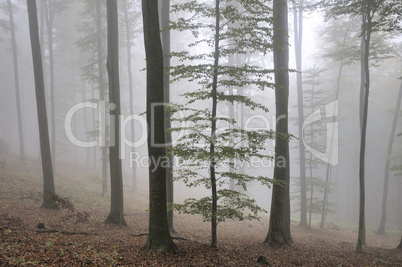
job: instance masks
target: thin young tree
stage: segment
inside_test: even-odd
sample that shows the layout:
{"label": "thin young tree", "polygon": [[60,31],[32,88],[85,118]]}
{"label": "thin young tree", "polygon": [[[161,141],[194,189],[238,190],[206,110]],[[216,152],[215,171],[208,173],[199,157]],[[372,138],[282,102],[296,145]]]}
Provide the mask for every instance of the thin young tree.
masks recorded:
{"label": "thin young tree", "polygon": [[58,207],[55,201],[55,191],[52,160],[49,137],[45,95],[43,69],[39,36],[36,0],[27,0],[27,6],[29,22],[29,26],[33,64],[37,109],[39,129],[40,146],[42,162],[43,180],[43,202],[42,207],[50,209],[57,209]]}
{"label": "thin young tree", "polygon": [[[161,35],[162,41],[162,46],[164,57],[164,103],[169,105],[170,101],[170,74],[169,69],[171,64],[170,61],[171,46],[170,41],[170,31],[169,27],[170,15],[170,0],[161,0],[161,25],[162,31]],[[167,194],[167,203],[173,203],[174,199],[173,167],[173,161],[170,157],[166,168]],[[173,209],[169,207],[168,212],[168,218],[169,228],[172,233],[175,233],[173,217]],[[166,131],[165,136],[167,147],[166,145],[167,154],[172,145],[172,134],[170,131]],[[165,115],[165,129],[171,129],[171,124],[170,117],[167,112]]]}
{"label": "thin young tree", "polygon": [[125,226],[127,225],[124,218],[123,193],[122,166],[121,164],[120,149],[121,144],[120,139],[121,135],[120,118],[121,114],[120,95],[119,70],[118,36],[118,17],[117,0],[106,0],[107,14],[108,51],[107,64],[109,83],[109,103],[111,103],[110,112],[111,119],[110,130],[111,136],[110,157],[110,172],[111,200],[110,211],[105,223],[110,223]]}
{"label": "thin young tree", "polygon": [[307,193],[306,184],[306,154],[302,136],[304,117],[303,91],[302,74],[302,56],[303,26],[303,15],[304,1],[302,0],[293,2],[294,31],[295,53],[296,60],[297,82],[298,113],[299,146],[299,154],[300,182],[300,220],[299,225],[303,227],[307,227],[307,202],[306,191]]}
{"label": "thin young tree", "polygon": [[382,197],[381,218],[377,234],[381,235],[385,235],[386,210],[387,208],[388,186],[389,179],[390,165],[392,151],[394,140],[396,133],[396,128],[399,116],[399,112],[401,103],[402,93],[402,82],[401,82],[397,99],[392,126],[391,129],[390,135],[387,152],[387,156],[385,164],[384,173],[383,195]]}
{"label": "thin young tree", "polygon": [[166,158],[165,141],[165,132],[164,121],[165,117],[163,104],[164,98],[163,82],[164,76],[163,53],[161,43],[158,10],[158,0],[142,0],[143,24],[145,51],[146,55],[147,87],[146,116],[148,127],[148,157],[150,158],[149,175],[149,228],[148,239],[146,247],[151,250],[173,252],[177,251],[177,248],[173,242],[170,235],[167,217],[166,184],[166,170],[165,165],[158,163]]}
{"label": "thin young tree", "polygon": [[[281,246],[292,242],[290,231],[290,219],[289,182],[290,178],[289,173],[290,166],[289,161],[289,142],[277,136],[275,144],[275,156],[274,179],[281,181],[281,184],[275,183],[273,185],[271,206],[269,228],[265,242],[273,246]],[[273,29],[274,51],[275,87],[276,113],[276,131],[283,134],[288,134],[288,109],[289,87],[289,82],[288,63],[289,59],[288,34],[288,4],[287,0],[273,0]]]}
{"label": "thin young tree", "polygon": [[15,85],[14,83],[15,88],[16,98],[17,118],[18,126],[19,140],[20,158],[20,162],[23,163],[25,162],[25,149],[23,131],[22,113],[20,92],[19,79],[18,55],[17,54],[17,44],[15,34],[15,28],[13,14],[13,8],[11,0],[7,0],[8,12],[9,13],[10,31],[12,44],[13,60],[14,77]]}

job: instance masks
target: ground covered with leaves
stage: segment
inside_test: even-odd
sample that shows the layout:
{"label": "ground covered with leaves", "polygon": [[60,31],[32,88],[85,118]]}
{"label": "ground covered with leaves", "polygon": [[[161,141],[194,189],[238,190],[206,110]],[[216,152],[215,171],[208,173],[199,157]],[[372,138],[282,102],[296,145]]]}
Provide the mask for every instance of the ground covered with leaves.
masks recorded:
{"label": "ground covered with leaves", "polygon": [[263,242],[268,230],[268,217],[264,217],[260,222],[226,222],[218,225],[218,249],[209,247],[210,230],[208,223],[203,223],[201,217],[175,214],[175,243],[181,252],[175,254],[154,252],[144,249],[148,222],[147,203],[148,199],[144,192],[131,193],[128,189],[125,193],[125,216],[128,228],[102,224],[108,213],[108,198],[100,197],[99,183],[97,176],[82,172],[70,166],[56,173],[56,189],[59,196],[61,210],[46,210],[41,208],[42,188],[41,173],[38,163],[30,162],[23,166],[11,162],[0,168],[0,266],[25,265],[41,265],[74,266],[87,265],[110,266],[117,265],[140,266],[363,266],[402,266],[402,250],[394,249],[399,243],[399,235],[378,236],[371,232],[367,234],[368,245],[360,255],[355,253],[356,232],[330,224],[323,230],[316,228],[304,229],[292,224],[293,245],[280,248],[273,248]]}

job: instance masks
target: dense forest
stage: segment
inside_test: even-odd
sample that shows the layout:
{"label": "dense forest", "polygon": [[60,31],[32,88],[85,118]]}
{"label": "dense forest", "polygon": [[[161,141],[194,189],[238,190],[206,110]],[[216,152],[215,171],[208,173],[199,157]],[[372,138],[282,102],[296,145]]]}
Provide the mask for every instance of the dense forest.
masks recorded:
{"label": "dense forest", "polygon": [[398,0],[289,1],[285,0],[25,0],[1,0],[0,5],[0,75],[0,266],[28,264],[34,265],[229,266],[393,266],[402,265],[402,126],[400,121],[402,90],[402,2]]}

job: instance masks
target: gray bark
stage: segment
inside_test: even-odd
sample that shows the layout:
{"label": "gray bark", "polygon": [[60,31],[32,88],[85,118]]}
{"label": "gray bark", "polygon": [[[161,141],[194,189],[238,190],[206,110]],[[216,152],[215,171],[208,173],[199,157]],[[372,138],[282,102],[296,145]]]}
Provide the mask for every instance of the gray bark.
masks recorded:
{"label": "gray bark", "polygon": [[42,62],[38,28],[38,23],[36,1],[34,0],[27,0],[27,6],[29,22],[29,26],[33,63],[37,109],[39,129],[40,145],[42,163],[43,179],[43,202],[42,207],[52,209],[56,209],[57,207],[55,201],[55,191],[52,160],[49,137],[47,116],[45,94],[43,70],[43,66]]}
{"label": "gray bark", "polygon": [[[105,82],[103,53],[102,39],[101,10],[101,1],[96,1],[96,22],[97,40],[98,72],[99,98],[100,102],[105,101]],[[101,195],[104,196],[107,194],[108,185],[107,180],[107,159],[108,145],[104,143],[101,147],[101,157],[102,162],[101,166],[102,170],[102,191]],[[106,121],[106,114],[102,114],[104,123]],[[104,129],[98,129],[101,131]],[[106,124],[105,127],[106,129]]]}
{"label": "gray bark", "polygon": [[388,186],[390,166],[390,157],[392,153],[392,149],[395,136],[396,132],[396,128],[399,116],[399,112],[401,103],[402,93],[402,82],[401,82],[396,105],[390,136],[388,145],[386,163],[385,162],[384,177],[383,194],[382,201],[381,214],[381,218],[379,228],[377,232],[377,234],[381,235],[385,235],[386,210],[387,206]]}
{"label": "gray bark", "polygon": [[[274,179],[287,185],[275,183],[273,185],[269,230],[265,241],[273,246],[281,246],[291,242],[290,227],[289,186],[289,144],[287,140],[276,137],[275,156]],[[288,63],[289,59],[288,36],[288,18],[287,1],[277,0],[273,0],[274,21],[273,36],[275,44],[274,49],[275,84],[276,88],[275,92],[276,108],[276,131],[286,134],[288,133],[288,110],[289,82]],[[284,160],[286,166],[281,166]]]}
{"label": "gray bark", "polygon": [[142,0],[143,25],[144,39],[146,58],[147,84],[147,99],[146,103],[147,107],[146,118],[149,127],[153,129],[153,137],[150,129],[148,131],[148,155],[150,159],[149,174],[149,233],[146,247],[152,250],[173,252],[178,251],[171,238],[167,218],[166,185],[166,168],[161,164],[155,164],[166,157],[165,143],[164,114],[164,107],[160,105],[154,106],[156,104],[160,104],[164,99],[163,81],[164,77],[162,44],[161,46],[160,31],[158,13],[158,0]]}
{"label": "gray bark", "polygon": [[106,0],[107,10],[107,21],[108,43],[108,51],[107,64],[109,83],[109,102],[115,106],[115,108],[110,110],[111,118],[114,118],[114,124],[111,122],[110,129],[111,137],[110,156],[110,174],[111,196],[111,203],[109,215],[104,223],[111,223],[125,226],[127,225],[124,218],[123,193],[122,166],[120,156],[120,130],[121,130],[119,117],[121,114],[120,95],[119,72],[118,34],[118,19],[117,0]]}
{"label": "gray bark", "polygon": [[303,27],[303,0],[298,1],[298,7],[294,2],[294,16],[295,48],[296,61],[297,79],[298,112],[299,145],[300,175],[300,221],[299,225],[303,227],[307,227],[307,213],[306,180],[306,169],[305,148],[303,142],[302,136],[304,116],[303,95],[302,72],[302,49]]}
{"label": "gray bark", "polygon": [[25,149],[23,131],[22,115],[21,100],[20,94],[19,77],[18,59],[17,54],[17,46],[15,34],[15,28],[12,7],[11,0],[7,0],[9,17],[12,46],[13,57],[14,79],[15,83],[16,101],[17,114],[18,130],[19,136],[20,162],[23,163],[25,162]]}

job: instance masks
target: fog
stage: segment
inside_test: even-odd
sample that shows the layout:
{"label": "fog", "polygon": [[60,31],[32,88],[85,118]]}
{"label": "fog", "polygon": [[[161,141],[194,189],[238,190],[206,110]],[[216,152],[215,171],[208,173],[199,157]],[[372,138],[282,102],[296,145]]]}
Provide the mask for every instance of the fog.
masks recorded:
{"label": "fog", "polygon": [[[334,55],[342,29],[330,26],[333,21],[324,21],[322,12],[305,13],[304,24],[302,72],[304,97],[304,118],[298,118],[296,73],[290,73],[289,120],[289,132],[295,137],[290,140],[291,210],[292,221],[299,221],[299,161],[298,122],[305,119],[316,110],[320,110],[321,119],[313,123],[314,140],[311,144],[311,124],[306,125],[303,139],[313,150],[324,152],[329,141],[327,132],[329,124],[336,122],[338,134],[332,141],[337,148],[336,163],[331,168],[331,191],[328,200],[332,205],[333,213],[327,214],[326,222],[357,229],[359,209],[359,159],[360,137],[359,105],[360,83],[359,18],[351,21],[349,34],[344,55]],[[95,176],[101,181],[101,151],[98,138],[99,110],[99,86],[96,80],[97,70],[96,53],[93,47],[95,35],[91,20],[94,16],[85,6],[85,1],[63,1],[62,7],[55,8],[53,29],[54,71],[55,138],[56,142],[54,164],[57,190],[59,176],[68,168]],[[368,118],[365,177],[366,185],[366,226],[373,231],[377,229],[380,221],[385,167],[387,156],[387,151],[396,104],[400,88],[402,63],[401,57],[402,45],[400,37],[375,33],[373,37],[373,58],[370,65],[371,79]],[[132,168],[135,169],[137,192],[148,194],[148,174],[145,115],[146,103],[145,55],[140,3],[133,0],[130,9],[130,26],[133,34],[131,56],[134,90],[134,106],[135,120],[128,121],[124,130],[126,139],[123,167],[124,188],[130,189],[133,183]],[[34,81],[26,5],[24,1],[13,1],[16,6],[13,19],[17,27],[16,31],[24,140],[27,159],[40,166],[40,152]],[[12,47],[9,30],[0,29],[0,73],[1,77],[0,96],[0,137],[10,148],[9,154],[0,154],[7,161],[17,159],[19,154],[18,127],[14,81]],[[251,86],[243,91],[254,100],[266,106],[270,112],[243,109],[240,105],[234,104],[235,119],[245,122],[245,127],[275,130],[275,91],[269,87],[262,91]],[[402,231],[402,178],[398,173],[390,170],[386,227],[387,231]],[[122,113],[126,119],[130,114],[124,18],[122,12],[119,16],[120,24],[120,80]],[[45,78],[47,104],[50,103],[50,76],[48,39],[42,6],[44,1],[38,1],[39,19]],[[271,205],[271,189],[253,181],[244,193],[255,199],[259,205],[269,212]],[[180,203],[190,197],[204,197],[210,190],[201,187],[188,189],[183,181],[175,181],[174,202]],[[178,104],[187,102],[181,94],[198,90],[194,82],[182,80],[171,83],[171,102]],[[171,51],[198,49],[205,51],[209,47],[187,48],[188,43],[196,40],[187,32],[171,31]],[[273,178],[274,163],[270,159],[243,167],[242,172]],[[313,176],[325,183],[328,161],[313,154]],[[256,53],[246,55],[249,61],[269,69],[273,68],[272,53],[264,55]],[[401,165],[402,137],[395,137],[392,147],[391,166]],[[293,35],[293,15],[289,12],[290,51],[290,69],[296,69]],[[336,118],[326,118],[325,105],[337,101]],[[324,70],[314,77],[316,83],[314,87],[307,79],[309,71],[314,68]],[[273,139],[266,142],[264,153],[273,156],[275,145]],[[336,89],[341,57],[345,57],[340,78],[339,95],[336,100]],[[318,226],[321,219],[320,211],[315,211],[312,217],[312,226]],[[309,161],[311,151],[306,149],[306,179],[310,179]],[[73,107],[82,103],[95,104],[95,106],[77,109],[76,113],[71,113]],[[93,147],[78,146],[76,140],[88,143],[94,141],[99,143]],[[0,11],[0,21],[8,22],[7,9]],[[323,189],[313,192],[317,201],[323,199]],[[217,113],[228,116],[228,108],[221,107]],[[395,134],[402,133],[402,124],[398,121]],[[182,64],[177,58],[172,58],[171,66]],[[201,102],[197,108],[204,109],[210,102]],[[130,123],[134,123],[135,133],[130,132]],[[207,36],[210,32],[200,32],[200,38]],[[66,127],[71,129],[73,138],[66,132]],[[94,185],[101,195],[100,183]],[[178,133],[173,133],[173,139],[178,140]],[[105,30],[104,47],[106,47],[106,28],[103,24]],[[50,124],[50,109],[48,105],[48,120]],[[72,114],[71,122],[65,119]],[[173,13],[171,19],[179,15]],[[310,98],[313,92],[313,105]],[[175,168],[181,168],[178,162]]]}

